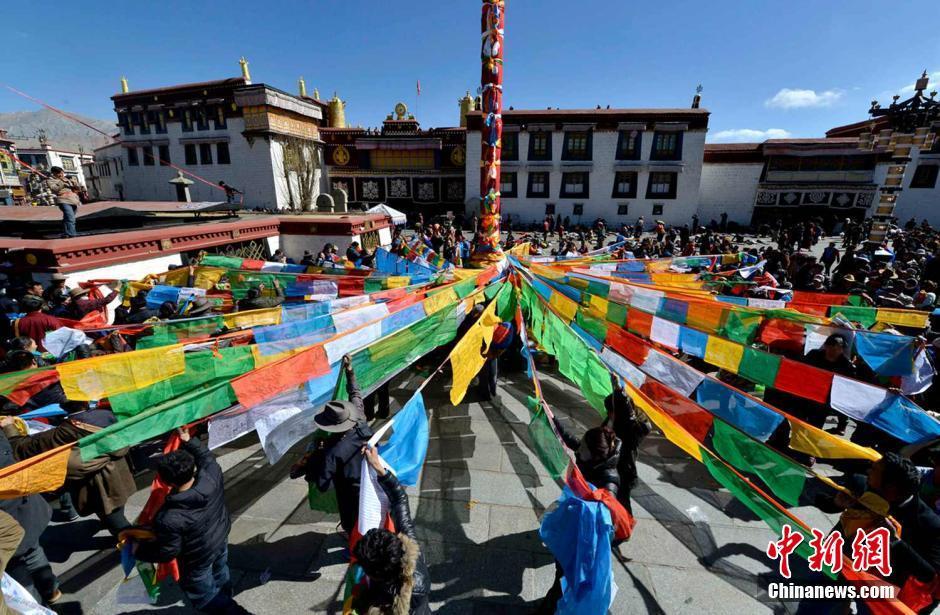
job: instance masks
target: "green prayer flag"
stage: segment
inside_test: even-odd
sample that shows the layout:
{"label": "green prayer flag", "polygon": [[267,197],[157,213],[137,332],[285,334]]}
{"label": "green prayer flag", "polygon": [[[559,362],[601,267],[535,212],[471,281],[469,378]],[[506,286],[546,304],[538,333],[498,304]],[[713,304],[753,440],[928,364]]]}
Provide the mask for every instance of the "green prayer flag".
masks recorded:
{"label": "green prayer flag", "polygon": [[724,312],[723,324],[718,328],[718,334],[741,344],[748,344],[752,342],[755,334],[762,321],[762,317],[760,314],[747,312],[739,309],[726,309]]}
{"label": "green prayer flag", "polygon": [[609,322],[616,324],[621,327],[625,327],[627,318],[627,306],[611,301],[609,301],[606,317]]}
{"label": "green prayer flag", "polygon": [[453,285],[453,289],[457,296],[462,299],[466,297],[476,289],[476,278],[468,278]]}
{"label": "green prayer flag", "polygon": [[210,255],[204,255],[199,264],[202,266],[213,267],[221,267],[235,269],[239,269],[242,267],[243,259],[242,258],[232,257],[221,255]]}
{"label": "green prayer flag", "polygon": [[109,398],[113,412],[120,421],[138,413],[149,407],[163,403],[201,387],[224,380],[228,381],[249,371],[254,368],[254,357],[250,346],[237,346],[218,350],[218,356],[211,349],[185,353],[185,371],[181,374],[155,383],[149,386],[126,393],[114,395]]}
{"label": "green prayer flag", "polygon": [[229,381],[224,381],[203,389],[197,389],[165,403],[149,408],[142,412],[82,438],[78,442],[83,460],[88,460],[137,444],[146,440],[166,433],[176,428],[217,413],[235,404],[237,399]]}
{"label": "green prayer flag", "polygon": [[585,315],[582,310],[578,310],[575,321],[577,325],[599,342],[603,343],[606,339],[608,327],[604,321]]}
{"label": "green prayer flag", "polygon": [[877,308],[868,307],[840,306],[832,306],[830,309],[830,317],[834,317],[840,315],[847,320],[853,322],[858,322],[863,328],[869,328],[876,322]]}
{"label": "green prayer flag", "polygon": [[315,510],[327,513],[335,514],[339,512],[338,503],[335,489],[330,489],[325,492],[321,492],[314,483],[310,483],[308,487],[308,504],[311,510]]}
{"label": "green prayer flag", "polygon": [[790,506],[796,506],[803,491],[807,475],[803,468],[766,445],[752,438],[721,420],[716,418],[713,422],[712,446],[721,457],[740,471],[757,475],[770,489],[778,497]]}
{"label": "green prayer flag", "polygon": [[587,288],[585,292],[589,294],[606,298],[608,297],[610,288],[609,284],[607,284],[595,281],[589,281]]}
{"label": "green prayer flag", "polygon": [[[557,480],[564,476],[568,467],[569,459],[563,446],[549,423],[546,413],[538,405],[536,398],[528,397],[529,408],[533,415],[527,430],[531,444],[537,456],[553,479]],[[533,404],[537,406],[533,411]]]}
{"label": "green prayer flag", "polygon": [[772,386],[775,381],[781,362],[781,357],[749,346],[745,346],[743,356],[738,368],[738,375],[755,383],[767,386]]}

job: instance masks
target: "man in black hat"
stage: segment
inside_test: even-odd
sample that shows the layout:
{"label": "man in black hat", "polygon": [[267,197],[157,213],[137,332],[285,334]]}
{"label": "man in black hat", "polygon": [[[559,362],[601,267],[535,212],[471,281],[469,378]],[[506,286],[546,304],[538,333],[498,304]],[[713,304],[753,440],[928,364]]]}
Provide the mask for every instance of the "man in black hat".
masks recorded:
{"label": "man in black hat", "polygon": [[276,276],[273,280],[273,285],[275,293],[275,297],[263,296],[266,284],[260,283],[257,287],[249,288],[245,298],[238,301],[237,306],[238,311],[270,308],[280,306],[284,301],[285,295]]}
{"label": "man in black hat", "polygon": [[343,366],[346,376],[349,401],[339,400],[330,401],[314,419],[319,430],[329,434],[324,438],[314,438],[313,449],[291,468],[291,478],[303,477],[322,492],[326,492],[331,486],[335,487],[342,529],[348,534],[357,523],[362,456],[362,450],[373,434],[366,418],[363,402],[348,355],[343,357]]}
{"label": "man in black hat", "polygon": [[193,302],[187,313],[171,317],[175,319],[192,318],[217,314],[213,309],[213,303],[204,297],[197,297]]}
{"label": "man in black hat", "polygon": [[107,286],[103,286],[106,290],[111,291],[106,295],[99,298],[92,298],[88,296],[91,290],[90,286],[86,288],[77,287],[70,290],[71,304],[71,317],[76,320],[80,320],[89,313],[105,309],[117,297],[118,292]]}
{"label": "man in black hat", "polygon": [[[809,352],[806,356],[806,362],[813,366],[851,378],[856,378],[856,367],[847,356],[848,341],[842,334],[831,334],[825,341],[822,346]],[[837,426],[831,431],[838,435],[844,435],[847,425],[847,418],[844,414],[832,411],[828,406],[828,410],[824,410],[827,414],[814,416],[808,422],[821,428],[825,422],[827,415],[835,414],[837,421]]]}

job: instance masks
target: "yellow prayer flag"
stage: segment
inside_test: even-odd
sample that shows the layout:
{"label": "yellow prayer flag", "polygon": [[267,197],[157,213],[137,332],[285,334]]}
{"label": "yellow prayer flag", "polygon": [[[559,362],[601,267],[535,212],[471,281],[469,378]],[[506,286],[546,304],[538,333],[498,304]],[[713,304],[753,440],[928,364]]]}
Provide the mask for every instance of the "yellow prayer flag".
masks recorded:
{"label": "yellow prayer flag", "polygon": [[7,499],[54,491],[63,485],[66,476],[69,457],[74,444],[69,443],[0,469],[0,499]]}
{"label": "yellow prayer flag", "polygon": [[123,305],[128,307],[130,304],[130,299],[136,296],[140,291],[144,290],[148,291],[152,289],[153,285],[148,282],[137,282],[131,281],[127,283],[126,291],[124,296]]}
{"label": "yellow prayer flag", "polygon": [[427,297],[423,302],[426,315],[430,315],[460,300],[453,288],[448,288]]}
{"label": "yellow prayer flag", "polygon": [[450,270],[454,272],[454,282],[461,281],[469,278],[473,278],[479,275],[483,270],[481,269],[454,268]]}
{"label": "yellow prayer flag", "polygon": [[929,313],[920,311],[896,309],[887,309],[879,308],[876,313],[876,321],[880,322],[884,322],[900,326],[919,328],[924,328],[927,326]]}
{"label": "yellow prayer flag", "polygon": [[529,242],[524,242],[514,246],[507,251],[508,253],[520,258],[528,258],[530,254],[530,246]]}
{"label": "yellow prayer flag", "polygon": [[563,294],[554,290],[550,296],[549,304],[560,314],[567,323],[570,323],[576,316],[578,308],[578,304],[574,301]]}
{"label": "yellow prayer flag", "polygon": [[797,420],[788,418],[790,429],[790,448],[823,459],[866,459],[872,461],[876,461],[881,458],[881,454],[870,448],[861,446]]}
{"label": "yellow prayer flag", "polygon": [[410,276],[389,276],[387,279],[387,286],[389,289],[393,288],[397,288],[404,287],[408,285],[410,281]]}
{"label": "yellow prayer flag", "polygon": [[505,286],[490,303],[470,329],[460,340],[449,355],[453,374],[453,386],[450,393],[450,398],[453,405],[458,405],[465,396],[469,384],[482,367],[486,359],[481,352],[489,347],[496,326],[501,322],[496,310],[499,296],[510,287]]}
{"label": "yellow prayer flag", "polygon": [[597,295],[590,295],[590,315],[598,318],[602,320],[606,320],[609,306],[608,300]]}
{"label": "yellow prayer flag", "polygon": [[730,372],[737,374],[744,350],[744,346],[740,344],[711,335],[710,335],[707,342],[704,360],[708,363]]}
{"label": "yellow prayer flag", "polygon": [[248,327],[280,324],[281,320],[282,311],[281,307],[267,308],[230,313],[223,316],[225,324],[228,328]]}
{"label": "yellow prayer flag", "polygon": [[118,394],[134,391],[183,373],[185,369],[184,353],[181,345],[174,345],[130,352],[105,355],[93,358],[59,364],[56,367],[66,398],[73,401],[84,401],[99,400]]}

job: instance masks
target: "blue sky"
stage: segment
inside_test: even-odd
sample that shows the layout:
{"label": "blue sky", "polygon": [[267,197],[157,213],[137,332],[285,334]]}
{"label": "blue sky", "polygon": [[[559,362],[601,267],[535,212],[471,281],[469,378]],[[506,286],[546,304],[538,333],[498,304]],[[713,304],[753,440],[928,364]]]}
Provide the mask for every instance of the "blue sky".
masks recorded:
{"label": "blue sky", "polygon": [[[932,84],[940,88],[940,49],[936,0],[912,0],[889,4],[864,0],[767,1],[509,0],[507,8],[505,101],[516,108],[651,107],[687,107],[698,83],[704,84],[704,106],[711,110],[709,141],[753,140],[783,136],[819,136],[832,126],[864,119],[872,97],[887,102],[926,69],[935,75]],[[253,79],[294,92],[300,75],[325,98],[335,91],[347,102],[347,119],[352,125],[377,126],[400,99],[415,111],[415,82],[420,79],[422,92],[415,112],[424,127],[456,125],[459,96],[479,83],[479,2],[475,0],[348,0],[189,2],[87,2],[79,3],[12,3],[4,9],[4,36],[8,52],[0,66],[0,80],[69,111],[106,119],[114,118],[109,96],[117,91],[119,76],[126,75],[133,90],[238,75],[238,57],[248,57]],[[36,105],[2,89],[0,112],[34,109]]]}

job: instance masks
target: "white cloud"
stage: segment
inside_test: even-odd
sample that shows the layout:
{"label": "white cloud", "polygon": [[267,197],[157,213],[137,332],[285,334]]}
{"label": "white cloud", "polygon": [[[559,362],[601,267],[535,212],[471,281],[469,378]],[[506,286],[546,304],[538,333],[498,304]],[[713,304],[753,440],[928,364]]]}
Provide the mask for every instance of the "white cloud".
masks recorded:
{"label": "white cloud", "polygon": [[708,136],[710,142],[728,143],[747,142],[761,142],[768,139],[776,139],[787,138],[793,135],[789,131],[778,128],[772,128],[765,130],[748,129],[730,129],[717,132]]}
{"label": "white cloud", "polygon": [[765,106],[771,108],[790,109],[824,107],[830,107],[842,97],[842,92],[837,90],[829,90],[818,92],[808,89],[800,89],[782,88],[773,97],[765,101]]}
{"label": "white cloud", "polygon": [[[928,74],[929,80],[927,94],[931,91],[940,87],[938,83],[940,80],[940,71],[935,71]],[[906,94],[913,94],[915,84],[911,83],[901,88],[899,93]]]}

